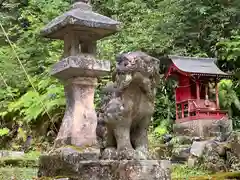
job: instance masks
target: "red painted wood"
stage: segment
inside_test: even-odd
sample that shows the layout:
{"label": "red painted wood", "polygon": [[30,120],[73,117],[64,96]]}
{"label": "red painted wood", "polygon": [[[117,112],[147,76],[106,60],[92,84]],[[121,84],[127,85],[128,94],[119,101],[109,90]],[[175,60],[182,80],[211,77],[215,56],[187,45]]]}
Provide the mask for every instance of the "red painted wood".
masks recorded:
{"label": "red painted wood", "polygon": [[215,94],[216,92],[216,102],[217,108],[221,107],[219,105],[219,98],[218,85],[216,81]]}
{"label": "red painted wood", "polygon": [[[199,76],[197,80],[193,78],[190,73],[183,72],[177,68],[173,63],[169,68],[165,76],[166,80],[169,77],[174,75],[178,77],[178,86],[175,90],[176,113],[176,122],[181,123],[179,122],[183,122],[190,121],[200,119],[222,119],[223,117],[227,117],[228,115],[227,111],[223,111],[219,109],[218,90],[216,86],[216,99],[214,100],[205,100],[206,96],[206,88],[207,90],[206,85],[208,84],[208,80],[212,77],[206,75],[202,76]],[[184,105],[187,105],[187,113],[185,114],[184,111]],[[178,106],[180,106],[180,109],[178,109]],[[186,116],[187,117],[184,117],[184,113]]]}
{"label": "red painted wood", "polygon": [[199,80],[197,80],[196,83],[196,90],[197,100],[201,99],[200,98],[200,87]]}
{"label": "red painted wood", "polygon": [[181,118],[184,118],[184,104],[181,104],[181,110],[182,114]]}
{"label": "red painted wood", "polygon": [[[176,120],[178,120],[179,119],[178,114],[178,110],[177,105],[175,105],[176,111]],[[175,102],[177,102],[176,97],[176,88],[175,91]]]}
{"label": "red painted wood", "polygon": [[223,115],[215,116],[209,116],[202,118],[200,118],[196,116],[192,116],[189,118],[184,118],[180,119],[177,121],[176,122],[176,123],[180,123],[187,122],[195,120],[222,120],[220,119],[224,120],[228,120],[228,116],[225,114],[221,114]]}

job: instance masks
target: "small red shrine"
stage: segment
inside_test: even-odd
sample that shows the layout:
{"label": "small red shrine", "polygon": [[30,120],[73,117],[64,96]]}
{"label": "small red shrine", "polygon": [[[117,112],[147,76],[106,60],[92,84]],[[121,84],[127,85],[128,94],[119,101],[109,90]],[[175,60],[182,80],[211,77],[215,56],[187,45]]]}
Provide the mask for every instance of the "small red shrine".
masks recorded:
{"label": "small red shrine", "polygon": [[176,124],[193,121],[214,120],[228,119],[227,111],[220,109],[219,103],[218,92],[218,88],[217,83],[223,78],[228,78],[231,76],[221,71],[215,64],[216,59],[212,58],[196,58],[190,57],[172,56],[168,56],[168,70],[166,74],[166,79],[172,77],[177,78],[178,84],[175,90],[176,106]]}

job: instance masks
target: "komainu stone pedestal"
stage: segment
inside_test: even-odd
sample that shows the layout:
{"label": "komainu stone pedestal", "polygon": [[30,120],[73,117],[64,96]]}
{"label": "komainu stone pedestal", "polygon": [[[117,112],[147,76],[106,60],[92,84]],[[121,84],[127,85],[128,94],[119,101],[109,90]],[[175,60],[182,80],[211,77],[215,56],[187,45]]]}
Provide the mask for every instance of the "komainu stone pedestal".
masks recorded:
{"label": "komainu stone pedestal", "polygon": [[70,147],[63,149],[58,153],[54,152],[54,154],[46,155],[40,157],[39,177],[65,177],[74,180],[166,180],[170,179],[170,167],[171,165],[169,161],[153,160],[124,160],[120,161],[116,160],[94,160],[93,156],[92,160],[84,160],[84,157],[82,157],[81,149],[76,149]]}

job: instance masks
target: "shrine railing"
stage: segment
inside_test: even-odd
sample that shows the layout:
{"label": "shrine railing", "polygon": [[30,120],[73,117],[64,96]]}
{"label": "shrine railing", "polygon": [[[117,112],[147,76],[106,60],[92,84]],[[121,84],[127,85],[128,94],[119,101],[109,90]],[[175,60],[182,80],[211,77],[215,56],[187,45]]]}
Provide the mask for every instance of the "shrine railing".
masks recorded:
{"label": "shrine railing", "polygon": [[221,109],[217,107],[216,101],[210,101],[212,100],[207,101],[202,99],[199,100],[195,99],[188,99],[188,100],[177,102],[176,113],[176,121],[180,122],[192,120],[203,119],[217,119],[222,118],[227,116],[227,111],[225,110],[221,110]]}

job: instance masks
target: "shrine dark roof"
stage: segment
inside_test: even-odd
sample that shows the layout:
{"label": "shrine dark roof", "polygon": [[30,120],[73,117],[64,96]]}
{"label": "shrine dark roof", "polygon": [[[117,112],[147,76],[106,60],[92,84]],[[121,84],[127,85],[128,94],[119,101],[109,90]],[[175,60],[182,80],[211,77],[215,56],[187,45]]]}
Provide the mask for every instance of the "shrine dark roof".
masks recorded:
{"label": "shrine dark roof", "polygon": [[199,58],[193,57],[175,56],[168,56],[168,57],[177,68],[182,71],[188,73],[195,75],[201,75],[220,76],[226,76],[224,77],[230,76],[232,76],[226,73],[225,73],[219,69],[215,63],[218,60],[215,58]]}

